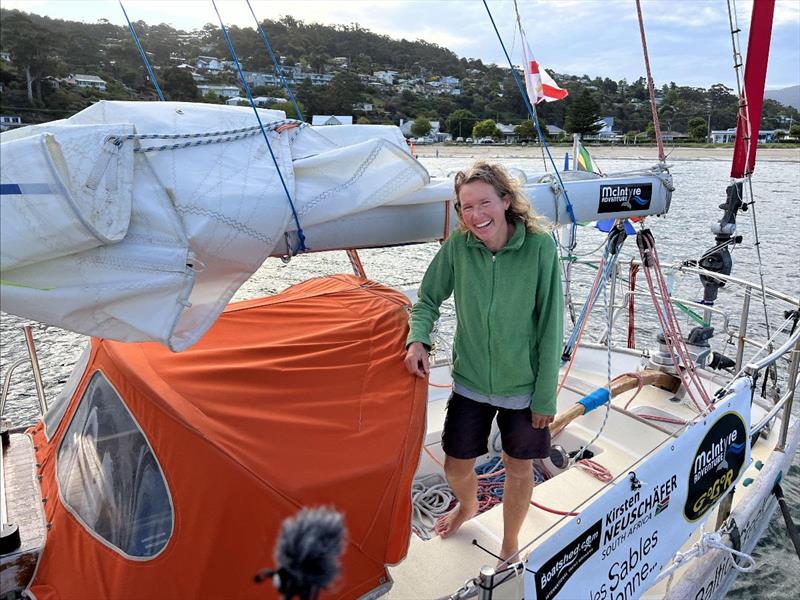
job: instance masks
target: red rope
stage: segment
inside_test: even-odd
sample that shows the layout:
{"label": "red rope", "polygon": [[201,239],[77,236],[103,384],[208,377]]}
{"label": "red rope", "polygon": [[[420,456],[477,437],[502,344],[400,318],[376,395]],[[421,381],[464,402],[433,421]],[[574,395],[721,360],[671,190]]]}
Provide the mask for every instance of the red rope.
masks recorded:
{"label": "red rope", "polygon": [[[677,318],[671,305],[668,287],[664,279],[654,242],[650,234],[642,234],[641,238],[645,247],[640,249],[640,254],[645,267],[644,272],[647,280],[648,286],[665,339],[673,365],[689,396],[698,410],[702,412],[701,406],[691,389],[695,387],[705,405],[711,407],[711,402],[706,391],[695,370],[695,366],[685,345]],[[656,282],[654,285],[651,267],[655,275]],[[649,259],[651,266],[647,267]],[[656,292],[656,285],[660,288]],[[649,253],[649,258],[644,255]],[[684,365],[682,369],[680,362]]]}
{"label": "red rope", "polygon": [[634,298],[634,294],[636,286],[636,277],[639,270],[639,265],[631,263],[629,275],[629,293],[630,291],[628,302],[628,321],[627,344],[627,348],[635,348],[635,314],[634,310],[635,306]]}
{"label": "red rope", "polygon": [[665,162],[665,156],[660,125],[656,106],[654,88],[651,73],[645,33],[641,9],[640,0],[636,0],[636,4],[639,24],[646,70],[651,109],[655,131],[659,158],[661,162]]}

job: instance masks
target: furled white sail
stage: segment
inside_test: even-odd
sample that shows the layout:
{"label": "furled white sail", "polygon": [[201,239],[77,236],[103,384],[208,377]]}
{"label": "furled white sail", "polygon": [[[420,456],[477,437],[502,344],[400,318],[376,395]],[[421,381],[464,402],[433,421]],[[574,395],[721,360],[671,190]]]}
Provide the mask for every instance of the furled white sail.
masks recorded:
{"label": "furled white sail", "polygon": [[[68,119],[2,133],[0,188],[3,210],[0,256],[2,305],[4,311],[89,335],[128,341],[160,341],[178,352],[200,340],[233,295],[268,256],[294,253],[300,247],[299,221],[308,251],[395,245],[441,239],[456,225],[451,178],[433,178],[411,155],[398,128],[390,126],[342,126],[317,128],[286,121],[282,111],[259,110],[275,161],[250,108],[188,103],[100,102]],[[656,170],[617,178],[567,172],[562,182],[552,175],[525,181],[525,190],[535,210],[557,224],[664,213],[669,207],[671,184],[668,174]]]}
{"label": "furled white sail", "polygon": [[[282,183],[250,108],[184,103],[101,102],[64,121],[18,130],[2,138],[2,181],[4,191],[19,189],[19,193],[3,195],[3,207],[15,217],[2,220],[2,306],[8,312],[91,335],[130,341],[156,340],[177,351],[193,345],[214,321],[238,288],[274,251],[288,229],[296,230],[284,182],[304,228],[391,201],[425,186],[429,174],[402,147],[392,142],[392,128],[373,129],[368,137],[340,148],[338,141],[304,126],[279,133],[275,126],[285,118],[281,111],[259,110],[283,179]],[[34,194],[46,185],[52,192],[45,196]],[[28,227],[33,214],[38,215],[33,232]],[[99,166],[110,156],[102,174]],[[53,149],[61,147],[62,160]]]}

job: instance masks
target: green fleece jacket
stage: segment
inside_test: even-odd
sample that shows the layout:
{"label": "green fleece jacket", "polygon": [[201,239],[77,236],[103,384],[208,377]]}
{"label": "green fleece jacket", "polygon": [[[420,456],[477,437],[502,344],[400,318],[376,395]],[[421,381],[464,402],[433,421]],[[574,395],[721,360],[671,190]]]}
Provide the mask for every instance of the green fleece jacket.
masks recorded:
{"label": "green fleece jacket", "polygon": [[556,411],[556,390],[563,340],[563,304],[559,260],[555,243],[548,234],[531,234],[519,222],[508,244],[494,254],[470,232],[455,232],[442,246],[425,273],[419,292],[419,299],[412,309],[407,343],[420,342],[430,348],[430,334],[439,314],[440,305],[454,292],[457,324],[453,350],[453,379],[471,390],[488,395],[515,396],[531,393],[531,411],[552,416]]}

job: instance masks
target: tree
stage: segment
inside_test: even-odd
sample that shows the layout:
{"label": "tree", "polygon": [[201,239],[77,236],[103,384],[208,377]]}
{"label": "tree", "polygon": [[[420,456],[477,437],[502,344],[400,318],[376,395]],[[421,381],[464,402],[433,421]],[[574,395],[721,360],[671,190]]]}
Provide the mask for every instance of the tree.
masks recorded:
{"label": "tree", "polygon": [[468,137],[474,126],[478,120],[476,116],[471,111],[464,109],[458,109],[451,113],[445,121],[448,132],[455,137]]}
{"label": "tree", "polygon": [[796,123],[792,124],[789,130],[789,135],[794,138],[796,139],[800,138],[800,123]]}
{"label": "tree", "polygon": [[424,117],[418,117],[413,123],[411,129],[412,134],[418,137],[423,137],[429,134],[432,128],[430,121]]}
{"label": "tree", "polygon": [[167,99],[173,101],[196,101],[199,95],[196,84],[190,72],[186,69],[180,69],[172,67],[164,70],[159,74],[160,85]]}
{"label": "tree", "polygon": [[369,119],[370,118],[368,118],[364,116],[361,116],[357,119],[356,124],[363,125],[367,125],[371,123]]}
{"label": "tree", "polygon": [[588,90],[584,89],[573,101],[567,110],[565,124],[565,130],[569,133],[576,133],[582,136],[586,134],[593,134],[598,132],[602,128],[602,124],[598,123],[600,117],[598,113],[599,109],[598,105]]}
{"label": "tree", "polygon": [[495,121],[491,119],[486,119],[475,124],[472,132],[473,138],[478,139],[478,138],[487,137],[499,138],[502,134],[497,127]]}
{"label": "tree", "polygon": [[[3,45],[11,54],[12,63],[25,77],[28,102],[34,105],[33,88],[34,82],[41,82],[42,78],[55,69],[58,63],[53,45],[53,37],[46,29],[35,24],[23,13],[17,11],[13,11],[3,19]],[[41,101],[41,84],[37,88],[37,96]]]}
{"label": "tree", "polygon": [[704,141],[708,135],[708,130],[706,120],[701,117],[695,117],[690,119],[688,125],[688,133],[691,138],[696,141]]}
{"label": "tree", "polygon": [[521,141],[525,141],[530,142],[536,135],[536,131],[535,126],[532,120],[528,119],[523,121],[518,125],[514,129],[514,133]]}
{"label": "tree", "polygon": [[650,121],[647,125],[646,130],[647,137],[651,139],[655,138],[655,127],[653,123],[651,122]]}
{"label": "tree", "polygon": [[[274,103],[269,106],[270,109],[283,111],[288,119],[300,119],[300,117],[295,109],[294,104],[289,101],[283,101]],[[298,107],[301,112],[305,113],[304,106],[298,102]]]}

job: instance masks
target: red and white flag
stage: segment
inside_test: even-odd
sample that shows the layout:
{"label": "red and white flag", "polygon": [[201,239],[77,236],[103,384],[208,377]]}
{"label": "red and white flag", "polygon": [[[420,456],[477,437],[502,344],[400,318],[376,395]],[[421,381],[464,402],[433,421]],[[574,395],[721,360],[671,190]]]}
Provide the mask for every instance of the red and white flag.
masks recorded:
{"label": "red and white flag", "polygon": [[524,35],[522,35],[522,49],[525,68],[524,68],[527,93],[530,100],[533,104],[537,104],[543,101],[547,102],[560,100],[564,98],[568,95],[568,91],[560,88],[550,76],[545,69],[541,67],[535,59]]}

